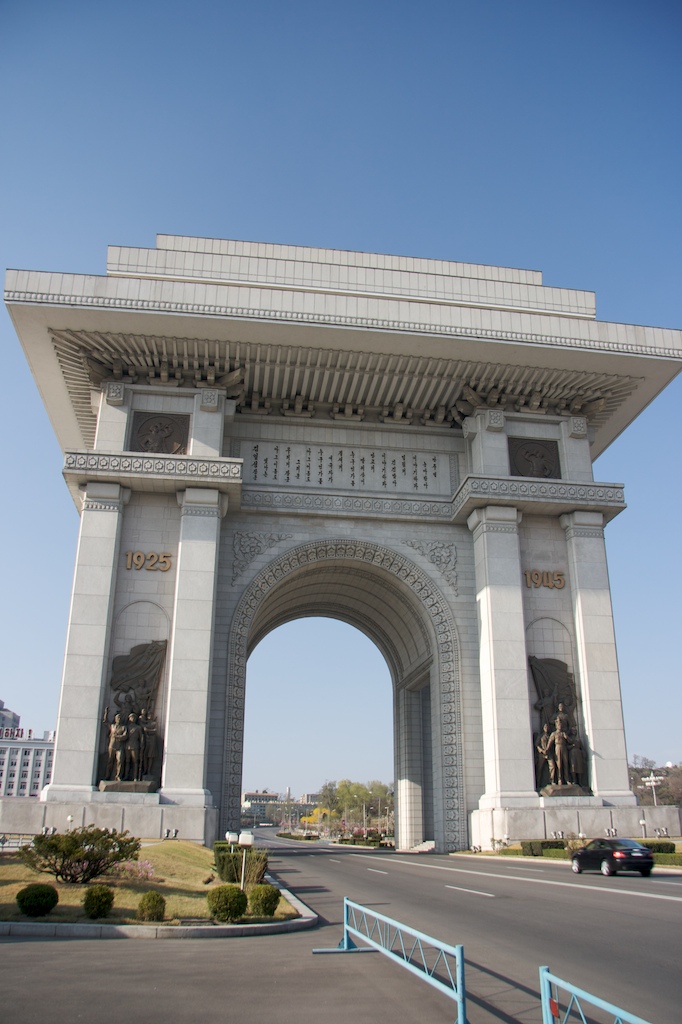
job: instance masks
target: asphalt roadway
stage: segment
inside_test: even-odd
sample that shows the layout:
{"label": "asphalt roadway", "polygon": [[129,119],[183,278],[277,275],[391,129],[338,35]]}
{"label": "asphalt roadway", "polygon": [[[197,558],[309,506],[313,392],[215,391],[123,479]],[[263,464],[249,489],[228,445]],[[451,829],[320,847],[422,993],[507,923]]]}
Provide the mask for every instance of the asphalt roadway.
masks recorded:
{"label": "asphalt roadway", "polygon": [[573,875],[565,864],[472,857],[412,856],[282,841],[262,830],[257,839],[270,847],[271,871],[322,917],[321,927],[300,933],[226,940],[120,940],[0,939],[0,1021],[15,1024],[70,1024],[79,1020],[92,1024],[192,1024],[212,1020],[293,1023],[323,1020],[324,1024],[427,1021],[442,1024],[456,1019],[455,1003],[381,954],[312,955],[313,948],[337,946],[341,935],[343,895],[447,942],[464,944],[469,1024],[541,1024],[537,967],[546,963],[555,974],[655,1024],[680,1024],[682,993],[680,923],[682,919],[682,875],[656,868],[649,880],[630,874],[607,879],[598,874]]}

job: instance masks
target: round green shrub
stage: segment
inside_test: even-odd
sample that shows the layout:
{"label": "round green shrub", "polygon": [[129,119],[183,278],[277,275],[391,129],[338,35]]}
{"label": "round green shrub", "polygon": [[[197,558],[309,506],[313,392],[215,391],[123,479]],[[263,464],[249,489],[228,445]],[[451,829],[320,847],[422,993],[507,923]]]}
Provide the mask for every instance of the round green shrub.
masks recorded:
{"label": "round green shrub", "polygon": [[138,920],[156,922],[164,920],[166,903],[165,898],[159,893],[155,891],[149,891],[141,897],[138,906],[136,916]]}
{"label": "round green shrub", "polygon": [[83,898],[83,904],[85,915],[92,919],[107,917],[111,911],[114,901],[114,890],[109,886],[101,884],[97,884],[90,887]]}
{"label": "round green shrub", "polygon": [[249,893],[248,900],[250,912],[255,916],[261,916],[270,917],[274,916],[276,910],[279,902],[280,894],[278,889],[274,885],[268,884],[261,884],[253,887]]}
{"label": "round green shrub", "polygon": [[48,915],[59,901],[59,896],[55,886],[43,883],[31,883],[16,894],[16,901],[22,913],[30,917],[36,917]]}
{"label": "round green shrub", "polygon": [[208,904],[212,917],[219,921],[232,922],[242,917],[246,911],[248,902],[246,894],[237,885],[223,885],[209,891],[207,895]]}

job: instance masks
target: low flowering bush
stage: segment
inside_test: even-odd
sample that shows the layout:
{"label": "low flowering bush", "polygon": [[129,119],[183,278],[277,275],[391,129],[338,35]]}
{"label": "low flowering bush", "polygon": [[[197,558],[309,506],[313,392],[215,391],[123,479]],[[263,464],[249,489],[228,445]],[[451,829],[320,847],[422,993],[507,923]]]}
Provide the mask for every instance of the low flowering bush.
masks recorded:
{"label": "low flowering bush", "polygon": [[152,864],[148,859],[144,861],[128,861],[124,863],[116,865],[112,871],[115,876],[125,880],[144,881],[149,881],[153,880],[154,874],[154,868]]}

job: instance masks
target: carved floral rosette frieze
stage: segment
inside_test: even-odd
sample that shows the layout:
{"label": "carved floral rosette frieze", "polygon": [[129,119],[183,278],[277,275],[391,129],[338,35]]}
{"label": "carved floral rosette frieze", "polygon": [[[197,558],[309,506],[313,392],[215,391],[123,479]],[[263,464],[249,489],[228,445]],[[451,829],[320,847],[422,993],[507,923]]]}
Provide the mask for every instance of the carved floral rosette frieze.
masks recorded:
{"label": "carved floral rosette frieze", "polygon": [[243,574],[254,559],[259,555],[270,549],[280,542],[291,538],[291,534],[263,534],[250,532],[246,533],[239,532],[234,535],[233,542],[234,559],[232,569],[232,584]]}
{"label": "carved floral rosette frieze", "polygon": [[457,593],[457,575],[456,571],[457,555],[457,550],[454,544],[448,544],[440,542],[431,542],[427,543],[414,540],[409,540],[404,543],[421,554],[432,564],[437,568]]}
{"label": "carved floral rosette frieze", "polygon": [[155,475],[172,476],[180,478],[194,477],[198,478],[241,479],[241,461],[222,458],[204,458],[198,459],[189,457],[156,455],[148,456],[127,453],[116,455],[73,452],[66,452],[64,467],[65,472],[74,471],[112,472],[139,475]]}
{"label": "carved floral rosette frieze", "polygon": [[444,840],[447,850],[466,848],[467,828],[463,781],[458,642],[454,621],[447,603],[431,579],[416,564],[397,552],[371,542],[331,539],[297,546],[272,561],[251,583],[236,609],[231,630],[229,659],[232,684],[227,695],[222,828],[239,819],[243,741],[243,715],[249,635],[254,617],[271,590],[289,574],[305,566],[328,560],[354,561],[377,567],[394,576],[410,589],[430,618],[436,647],[441,727],[441,769],[443,781]]}

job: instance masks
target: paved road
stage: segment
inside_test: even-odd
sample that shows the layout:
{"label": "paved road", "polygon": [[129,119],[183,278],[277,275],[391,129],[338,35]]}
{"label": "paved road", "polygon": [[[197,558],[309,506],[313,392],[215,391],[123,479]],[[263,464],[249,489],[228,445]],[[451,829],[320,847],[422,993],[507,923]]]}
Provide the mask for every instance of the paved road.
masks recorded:
{"label": "paved road", "polygon": [[263,829],[258,840],[270,846],[272,867],[282,879],[324,918],[321,928],[297,934],[232,940],[144,941],[21,940],[0,938],[1,1020],[19,1024],[123,1024],[197,1024],[204,1021],[291,1024],[384,1024],[452,1024],[456,1005],[383,955],[313,956],[314,947],[336,947],[341,935],[343,894],[446,941],[464,944],[467,964],[468,1016],[470,1024],[541,1024],[537,967],[543,962],[568,979],[657,1024],[679,1024],[682,989],[679,966],[682,876],[656,871],[650,879],[628,876],[606,879],[597,874],[574,877],[566,865],[511,862],[472,857],[404,856],[272,840]]}
{"label": "paved road", "polygon": [[631,874],[606,879],[599,874],[573,875],[566,863],[544,863],[475,857],[408,856],[317,845],[313,848],[258,835],[271,849],[271,869],[334,927],[334,938],[341,933],[343,895],[449,943],[465,945],[470,1024],[492,1021],[538,1022],[538,968],[542,963],[567,980],[657,1024],[678,1024],[682,1016],[682,973],[680,967],[682,908],[682,875],[658,869],[647,879]]}

